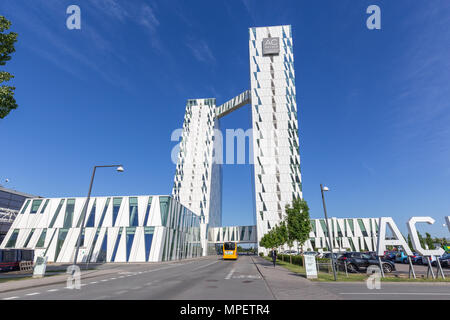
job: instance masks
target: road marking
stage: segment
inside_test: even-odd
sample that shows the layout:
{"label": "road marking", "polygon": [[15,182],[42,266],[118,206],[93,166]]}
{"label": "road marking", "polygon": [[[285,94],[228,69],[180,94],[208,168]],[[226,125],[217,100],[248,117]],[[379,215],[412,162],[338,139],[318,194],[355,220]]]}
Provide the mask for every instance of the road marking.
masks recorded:
{"label": "road marking", "polygon": [[127,290],[124,290],[116,292],[117,295],[120,295],[125,293],[129,291]]}
{"label": "road marking", "polygon": [[94,282],[90,282],[90,284],[95,284],[99,282],[96,281],[92,281]]}
{"label": "road marking", "polygon": [[107,279],[106,279],[99,280],[102,282],[106,282],[110,280]]}
{"label": "road marking", "polygon": [[139,290],[143,288],[140,286],[136,286],[138,287],[131,288],[131,290]]}
{"label": "road marking", "polygon": [[60,290],[58,289],[51,289],[47,290],[47,292],[55,292]]}
{"label": "road marking", "polygon": [[108,280],[115,280],[117,278],[111,278]]}
{"label": "road marking", "polygon": [[424,292],[406,293],[408,292],[397,293],[377,292],[369,293],[365,292],[361,293],[359,292],[355,292],[357,293],[339,293],[342,295],[450,295],[450,293],[438,293]]}
{"label": "road marking", "polygon": [[225,278],[226,279],[230,279],[235,271],[234,267]]}
{"label": "road marking", "polygon": [[216,263],[220,261],[218,260],[217,260],[213,262],[205,265],[203,265],[199,267],[193,269],[192,271],[193,271],[206,267]]}
{"label": "road marking", "polygon": [[31,293],[25,294],[28,296],[32,296],[41,294],[38,292],[33,292],[35,293]]}
{"label": "road marking", "polygon": [[10,300],[20,298],[18,296],[15,296],[11,297],[4,298],[1,300]]}

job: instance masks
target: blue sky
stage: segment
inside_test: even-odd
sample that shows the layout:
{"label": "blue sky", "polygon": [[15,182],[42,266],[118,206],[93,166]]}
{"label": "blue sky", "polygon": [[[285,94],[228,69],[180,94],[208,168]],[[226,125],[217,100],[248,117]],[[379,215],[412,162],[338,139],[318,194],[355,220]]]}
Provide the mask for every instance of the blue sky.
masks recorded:
{"label": "blue sky", "polygon": [[[186,98],[216,97],[219,104],[247,89],[249,85],[248,28],[254,26],[291,24],[293,29],[303,190],[313,218],[323,217],[319,183],[327,184],[331,190],[327,195],[327,208],[331,217],[368,217],[393,216],[402,231],[406,231],[405,223],[410,216],[431,216],[437,220],[433,227],[418,227],[440,236],[449,236],[443,217],[450,214],[450,84],[450,3],[446,1],[263,1],[259,0],[229,1],[9,0],[1,0],[0,12],[13,22],[12,30],[20,34],[15,54],[5,69],[15,74],[16,98],[20,107],[0,122],[1,145],[0,179],[10,178],[9,187],[41,196],[86,196],[92,166],[98,164],[123,163],[127,171],[120,175],[111,170],[97,171],[94,195],[167,194],[171,192],[175,166],[170,160],[170,153],[176,142],[169,141],[171,132],[182,125]],[[254,224],[250,165],[226,165],[223,169],[223,221],[225,225]],[[222,130],[251,127],[249,106],[228,115],[221,123]],[[82,30],[67,30],[65,9],[72,4],[81,6]],[[366,8],[373,3],[381,7],[381,30],[368,30]]]}

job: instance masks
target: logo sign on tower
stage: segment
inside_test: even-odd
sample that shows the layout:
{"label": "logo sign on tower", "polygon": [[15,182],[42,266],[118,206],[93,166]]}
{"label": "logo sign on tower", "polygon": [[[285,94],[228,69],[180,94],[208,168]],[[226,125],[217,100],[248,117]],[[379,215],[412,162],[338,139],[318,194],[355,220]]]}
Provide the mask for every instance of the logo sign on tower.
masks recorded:
{"label": "logo sign on tower", "polygon": [[264,38],[262,44],[262,54],[264,55],[275,54],[279,54],[280,48],[280,41],[279,37],[273,37],[269,38]]}

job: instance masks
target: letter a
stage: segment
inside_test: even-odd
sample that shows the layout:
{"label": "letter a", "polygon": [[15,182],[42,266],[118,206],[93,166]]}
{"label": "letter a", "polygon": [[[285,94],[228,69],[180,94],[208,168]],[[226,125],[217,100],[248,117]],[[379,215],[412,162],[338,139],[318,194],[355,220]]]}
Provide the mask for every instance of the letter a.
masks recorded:
{"label": "letter a", "polygon": [[77,29],[81,29],[81,11],[79,6],[75,5],[71,5],[67,8],[66,13],[71,15],[66,19],[66,25],[69,30]]}
{"label": "letter a", "polygon": [[369,16],[366,22],[367,28],[370,30],[377,29],[381,29],[381,11],[379,6],[375,5],[371,5],[367,8],[366,12],[367,14],[371,14],[373,15]]}

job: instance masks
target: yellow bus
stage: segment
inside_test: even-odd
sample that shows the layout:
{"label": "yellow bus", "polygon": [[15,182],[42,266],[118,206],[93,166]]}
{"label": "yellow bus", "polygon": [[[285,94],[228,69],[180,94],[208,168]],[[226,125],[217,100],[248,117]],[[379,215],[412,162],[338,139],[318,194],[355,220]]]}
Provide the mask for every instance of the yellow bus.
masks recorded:
{"label": "yellow bus", "polygon": [[224,260],[228,259],[232,259],[236,260],[238,257],[237,250],[237,246],[235,242],[225,242],[223,245],[223,258]]}

